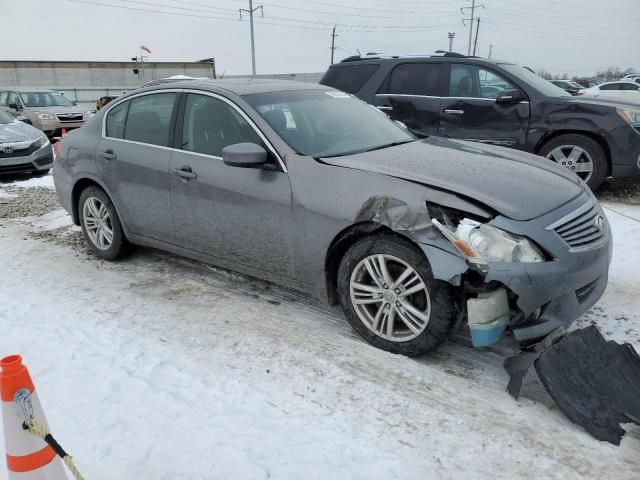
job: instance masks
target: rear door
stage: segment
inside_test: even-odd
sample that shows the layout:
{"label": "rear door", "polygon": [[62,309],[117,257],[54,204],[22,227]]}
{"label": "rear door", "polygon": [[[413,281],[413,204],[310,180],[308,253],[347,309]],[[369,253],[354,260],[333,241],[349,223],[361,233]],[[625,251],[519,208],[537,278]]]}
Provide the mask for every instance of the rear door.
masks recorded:
{"label": "rear door", "polygon": [[496,99],[502,91],[517,88],[514,84],[490,69],[474,65],[452,63],[450,67],[448,86],[448,96],[442,100],[441,107],[440,130],[439,134],[446,137],[470,140],[518,148],[526,149],[526,135],[529,123],[530,110],[529,101],[524,101],[514,104],[497,104]]}
{"label": "rear door", "polygon": [[433,135],[437,133],[439,124],[441,96],[446,92],[446,68],[443,63],[429,62],[400,63],[392,70],[375,97],[374,105],[394,119],[402,122],[413,131],[427,135]]}
{"label": "rear door", "polygon": [[[231,101],[212,94],[189,93],[183,101],[176,136],[176,147],[171,160],[171,190],[173,214],[177,239],[181,246],[228,261],[288,277],[292,275],[292,230],[294,223],[291,201],[291,188],[289,177],[273,151],[249,119]],[[245,142],[262,145],[270,154],[268,165],[258,168],[241,168],[226,165],[222,159],[222,149],[229,145]]]}
{"label": "rear door", "polygon": [[101,178],[105,183],[122,219],[129,230],[136,234],[171,243],[175,241],[171,211],[169,170],[171,153],[169,146],[173,140],[173,127],[177,113],[177,100],[179,95],[178,91],[159,91],[161,92],[143,94],[116,105],[107,112],[102,137],[96,149],[96,160]]}

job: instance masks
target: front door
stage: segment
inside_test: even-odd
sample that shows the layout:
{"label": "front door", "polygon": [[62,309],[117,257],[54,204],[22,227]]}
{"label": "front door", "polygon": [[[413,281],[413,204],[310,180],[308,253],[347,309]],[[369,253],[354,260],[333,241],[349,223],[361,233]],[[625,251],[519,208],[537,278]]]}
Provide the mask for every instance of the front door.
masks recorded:
{"label": "front door", "polygon": [[471,140],[523,149],[526,147],[526,135],[529,123],[529,101],[513,104],[497,104],[496,99],[503,90],[517,88],[511,83],[492,71],[475,65],[459,64],[452,64],[450,69],[448,97],[442,99],[439,136]]}
{"label": "front door", "polygon": [[291,245],[293,218],[291,200],[291,187],[288,174],[283,171],[272,152],[267,166],[259,168],[243,168],[228,166],[222,161],[222,150],[225,146],[246,142],[258,144],[266,148],[266,144],[252,124],[233,104],[220,97],[201,94],[188,94],[183,102],[176,137],[176,145],[182,151],[174,151],[171,160],[171,190],[173,215],[177,240],[181,246],[229,261],[287,277],[292,276],[292,252]]}
{"label": "front door", "polygon": [[175,242],[171,210],[169,170],[171,151],[168,147],[172,141],[172,129],[177,113],[177,92],[164,92],[138,96],[114,106],[107,113],[104,136],[97,145],[96,160],[99,172],[125,225],[132,233],[168,242]]}
{"label": "front door", "polygon": [[445,73],[446,69],[442,63],[424,62],[422,63],[408,63],[400,64],[394,68],[383,84],[379,93],[375,96],[374,105],[394,119],[402,122],[413,131],[425,135],[436,135],[439,124],[441,96],[445,94]]}

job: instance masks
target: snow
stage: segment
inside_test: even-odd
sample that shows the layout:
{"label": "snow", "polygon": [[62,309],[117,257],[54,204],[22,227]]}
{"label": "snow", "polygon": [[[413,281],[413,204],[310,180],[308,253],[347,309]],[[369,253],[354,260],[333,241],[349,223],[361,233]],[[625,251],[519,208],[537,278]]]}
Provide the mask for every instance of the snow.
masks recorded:
{"label": "snow", "polygon": [[19,176],[11,177],[7,180],[2,180],[0,184],[0,188],[2,185],[26,188],[34,188],[39,187],[50,188],[54,188],[53,179],[51,172],[47,174],[42,176]]}
{"label": "snow", "polygon": [[[65,213],[58,209],[42,217],[0,221],[0,333],[0,355],[20,353],[31,372],[54,435],[72,456],[87,479],[342,479],[496,479],[531,478],[562,479],[595,478],[640,479],[640,428],[631,425],[619,448],[596,440],[569,421],[556,407],[533,374],[528,377],[518,403],[505,392],[507,379],[500,356],[450,342],[430,358],[410,359],[377,350],[361,341],[351,330],[341,312],[286,290],[155,250],[139,249],[124,262],[101,262],[72,246],[79,233]],[[600,303],[579,321],[583,326],[595,321],[606,336],[640,347],[640,296],[637,289],[638,252],[634,243],[640,236],[640,206],[607,202],[606,212],[614,231],[614,257],[607,291]],[[34,181],[38,186],[51,186],[50,175]],[[0,480],[9,478],[0,468]]]}

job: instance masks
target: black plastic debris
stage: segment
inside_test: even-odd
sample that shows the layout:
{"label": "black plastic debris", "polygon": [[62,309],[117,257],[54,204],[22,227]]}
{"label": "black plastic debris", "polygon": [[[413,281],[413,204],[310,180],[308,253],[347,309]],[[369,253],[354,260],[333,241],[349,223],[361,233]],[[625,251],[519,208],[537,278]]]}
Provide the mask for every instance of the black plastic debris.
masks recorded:
{"label": "black plastic debris", "polygon": [[533,363],[543,385],[560,408],[570,420],[584,428],[597,439],[619,445],[625,431],[620,424],[629,423],[640,424],[640,357],[630,344],[621,344],[605,340],[596,327],[592,326],[565,334],[562,330],[554,332],[536,345],[534,349],[506,359],[505,368],[510,376],[508,392],[517,399],[523,377]]}

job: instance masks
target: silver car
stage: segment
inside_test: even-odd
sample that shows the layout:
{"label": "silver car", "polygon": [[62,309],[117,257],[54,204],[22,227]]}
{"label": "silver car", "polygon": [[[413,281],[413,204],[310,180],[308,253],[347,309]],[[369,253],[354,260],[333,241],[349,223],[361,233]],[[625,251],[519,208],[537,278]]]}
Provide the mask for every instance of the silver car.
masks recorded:
{"label": "silver car", "polygon": [[21,119],[42,131],[49,137],[60,136],[63,128],[68,131],[81,127],[92,114],[85,109],[76,105],[59,92],[44,89],[26,88],[0,90],[0,109],[5,111],[14,117]]}
{"label": "silver car", "polygon": [[54,159],[51,145],[46,135],[41,131],[29,125],[14,118],[4,111],[0,111],[0,174],[30,173],[39,174],[46,174],[53,165]]}
{"label": "silver car", "polygon": [[475,346],[492,345],[506,332],[524,343],[543,337],[560,326],[568,326],[598,300],[606,287],[612,244],[609,225],[593,194],[576,175],[545,159],[515,150],[444,138],[419,138],[370,105],[330,87],[295,82],[246,80],[182,81],[147,87],[122,96],[97,113],[84,127],[65,137],[53,173],[59,200],[79,226],[96,257],[112,260],[121,256],[130,243],[160,248],[294,288],[341,306],[354,329],[372,345],[393,352],[416,356],[438,347],[461,321],[468,325]]}

